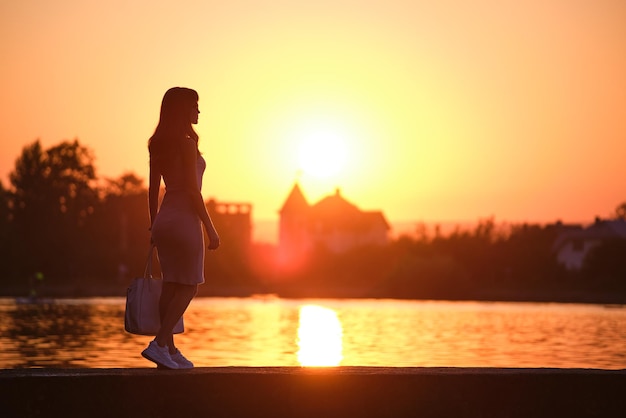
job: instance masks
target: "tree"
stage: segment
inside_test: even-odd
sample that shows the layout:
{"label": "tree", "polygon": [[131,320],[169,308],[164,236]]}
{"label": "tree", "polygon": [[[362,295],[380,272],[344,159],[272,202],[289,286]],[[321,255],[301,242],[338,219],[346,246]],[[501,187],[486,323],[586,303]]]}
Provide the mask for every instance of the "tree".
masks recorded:
{"label": "tree", "polygon": [[87,221],[93,214],[98,201],[97,191],[94,187],[95,179],[95,171],[91,151],[80,145],[78,140],[63,142],[46,150],[42,149],[41,143],[38,139],[32,144],[25,147],[16,162],[14,171],[9,174],[12,187],[11,200],[11,214],[15,229],[13,240],[18,256],[17,262],[23,275],[29,275],[37,271],[43,271],[47,276],[67,278],[74,276],[81,267],[77,261],[88,249],[89,238],[85,232]]}
{"label": "tree", "polygon": [[148,230],[149,224],[149,215],[147,190],[143,184],[143,180],[132,173],[126,173],[116,179],[107,179],[106,184],[102,190],[102,197],[100,205],[100,210],[96,213],[91,226],[92,235],[97,238],[95,251],[96,263],[101,266],[97,274],[104,280],[117,277],[122,282],[126,281],[128,275],[138,275],[142,273],[149,244],[150,235]]}
{"label": "tree", "polygon": [[618,219],[626,220],[626,202],[622,202],[619,206],[616,207],[615,212],[615,218]]}
{"label": "tree", "polygon": [[626,282],[623,280],[626,275],[626,239],[620,238],[612,238],[604,241],[600,244],[590,250],[584,261],[582,272],[587,284],[596,290],[601,290],[607,292],[624,292],[626,289]]}
{"label": "tree", "polygon": [[0,275],[7,277],[10,273],[9,264],[11,248],[9,244],[10,240],[10,215],[9,211],[10,205],[10,194],[1,181],[0,182]]}
{"label": "tree", "polygon": [[127,172],[116,179],[107,179],[106,195],[111,196],[125,197],[144,194],[147,190],[143,184],[143,180],[131,172]]}

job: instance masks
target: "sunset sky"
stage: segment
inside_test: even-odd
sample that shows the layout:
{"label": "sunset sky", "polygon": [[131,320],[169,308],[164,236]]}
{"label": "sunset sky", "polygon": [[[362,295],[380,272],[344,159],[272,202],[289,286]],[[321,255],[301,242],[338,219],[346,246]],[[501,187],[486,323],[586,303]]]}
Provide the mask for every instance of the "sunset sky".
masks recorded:
{"label": "sunset sky", "polygon": [[23,147],[39,138],[46,147],[74,137],[94,151],[99,176],[115,178],[129,170],[147,179],[147,140],[156,126],[161,98],[170,86],[194,87],[200,94],[200,147],[208,163],[203,192],[205,198],[252,203],[254,220],[273,220],[297,178],[311,203],[341,187],[344,196],[364,210],[382,210],[390,221],[471,221],[489,217],[511,222],[592,221],[595,215],[607,216],[626,199],[626,2],[621,0],[430,0],[386,0],[146,1],[27,0],[0,2],[0,177],[4,186]]}

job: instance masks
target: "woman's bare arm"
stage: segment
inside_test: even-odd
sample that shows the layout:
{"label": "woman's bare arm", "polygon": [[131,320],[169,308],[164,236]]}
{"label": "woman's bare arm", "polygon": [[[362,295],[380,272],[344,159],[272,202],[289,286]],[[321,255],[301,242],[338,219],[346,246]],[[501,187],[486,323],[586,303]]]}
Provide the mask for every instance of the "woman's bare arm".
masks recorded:
{"label": "woman's bare arm", "polygon": [[149,179],[149,189],[148,193],[149,203],[150,229],[151,229],[156,217],[157,212],[158,208],[158,202],[161,179],[161,172],[154,161],[151,158],[150,162]]}

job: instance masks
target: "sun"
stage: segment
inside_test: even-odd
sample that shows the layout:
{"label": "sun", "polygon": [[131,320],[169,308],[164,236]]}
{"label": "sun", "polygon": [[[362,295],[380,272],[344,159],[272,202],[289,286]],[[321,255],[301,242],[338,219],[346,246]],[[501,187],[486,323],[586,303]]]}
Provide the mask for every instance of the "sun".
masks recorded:
{"label": "sun", "polygon": [[347,161],[347,154],[345,140],[342,134],[334,130],[320,127],[316,127],[307,131],[302,134],[298,151],[298,158],[299,168],[305,173],[318,178],[329,178],[335,176],[341,172]]}

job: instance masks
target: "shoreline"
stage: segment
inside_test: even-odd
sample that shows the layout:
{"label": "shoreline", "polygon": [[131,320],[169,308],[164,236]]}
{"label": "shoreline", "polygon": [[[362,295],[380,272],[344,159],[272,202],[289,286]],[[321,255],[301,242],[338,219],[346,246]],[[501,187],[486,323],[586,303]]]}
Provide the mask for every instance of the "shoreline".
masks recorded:
{"label": "shoreline", "polygon": [[[531,292],[524,293],[502,292],[495,292],[474,294],[464,298],[442,295],[430,295],[426,294],[421,297],[405,297],[401,295],[375,294],[361,294],[347,290],[322,292],[285,292],[279,293],[258,291],[261,289],[233,288],[229,289],[212,287],[208,284],[204,284],[199,287],[198,297],[234,297],[238,298],[259,297],[274,297],[286,299],[383,299],[417,301],[500,302],[543,303],[584,304],[609,305],[626,305],[626,295],[603,292],[590,293],[586,292],[547,292],[543,293]],[[46,288],[32,300],[61,299],[101,298],[114,297],[125,297],[128,285],[115,284],[108,286],[92,286],[88,288],[70,285]],[[28,289],[0,288],[0,298],[29,299]]]}

